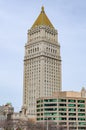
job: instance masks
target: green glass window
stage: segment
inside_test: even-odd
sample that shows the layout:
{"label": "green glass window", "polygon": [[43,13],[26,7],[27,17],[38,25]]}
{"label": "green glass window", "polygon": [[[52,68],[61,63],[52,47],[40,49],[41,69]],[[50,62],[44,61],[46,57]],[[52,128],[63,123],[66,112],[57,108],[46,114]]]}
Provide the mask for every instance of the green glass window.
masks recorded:
{"label": "green glass window", "polygon": [[85,113],[78,113],[78,116],[85,116]]}
{"label": "green glass window", "polygon": [[78,107],[85,107],[85,104],[79,104]]}
{"label": "green glass window", "polygon": [[37,109],[37,112],[40,112],[40,109]]}
{"label": "green glass window", "polygon": [[58,109],[56,108],[46,108],[43,110],[48,111],[56,111]]}
{"label": "green glass window", "polygon": [[59,104],[59,106],[66,106],[66,104]]}
{"label": "green glass window", "polygon": [[86,120],[85,118],[78,118],[78,120],[82,120],[80,121],[85,120]]}
{"label": "green glass window", "polygon": [[63,115],[63,116],[68,114],[66,113],[60,112],[59,115]]}
{"label": "green glass window", "polygon": [[76,116],[76,113],[69,113],[69,116]]}
{"label": "green glass window", "polygon": [[85,100],[78,100],[78,103],[85,103]]}
{"label": "green glass window", "polygon": [[49,101],[53,102],[57,102],[57,99],[52,99]]}
{"label": "green glass window", "polygon": [[40,116],[39,112],[37,115],[38,116]]}
{"label": "green glass window", "polygon": [[44,120],[57,120],[57,118],[53,117],[48,117],[44,118]]}
{"label": "green glass window", "polygon": [[85,112],[85,109],[78,109],[78,112]]}
{"label": "green glass window", "polygon": [[44,113],[45,116],[50,116],[50,113]]}
{"label": "green glass window", "polygon": [[40,118],[37,118],[37,120],[40,120]]}
{"label": "green glass window", "polygon": [[57,99],[45,99],[44,102],[57,102]]}
{"label": "green glass window", "polygon": [[59,117],[59,120],[66,120],[68,118],[63,117]]}
{"label": "green glass window", "polygon": [[37,105],[37,107],[40,107],[40,105]]}
{"label": "green glass window", "polygon": [[75,107],[77,105],[75,104],[68,104],[68,107]]}
{"label": "green glass window", "polygon": [[76,118],[70,117],[69,120],[76,120]]}
{"label": "green glass window", "polygon": [[74,103],[77,101],[73,99],[69,99],[68,102],[73,102],[71,103],[75,102]]}
{"label": "green glass window", "polygon": [[79,122],[79,125],[86,125],[86,122]]}
{"label": "green glass window", "polygon": [[48,107],[49,106],[57,106],[57,104],[44,104],[44,106]]}
{"label": "green glass window", "polygon": [[66,111],[66,108],[60,108],[57,110],[62,111]]}
{"label": "green glass window", "polygon": [[40,114],[43,115],[43,113]]}
{"label": "green glass window", "polygon": [[69,108],[68,111],[75,112],[76,110],[77,109],[71,108]]}
{"label": "green glass window", "polygon": [[58,102],[66,102],[66,99],[58,99]]}
{"label": "green glass window", "polygon": [[49,113],[44,113],[45,116],[56,116],[57,114],[57,112],[50,113],[48,112]]}
{"label": "green glass window", "polygon": [[37,103],[40,103],[40,100],[38,100]]}

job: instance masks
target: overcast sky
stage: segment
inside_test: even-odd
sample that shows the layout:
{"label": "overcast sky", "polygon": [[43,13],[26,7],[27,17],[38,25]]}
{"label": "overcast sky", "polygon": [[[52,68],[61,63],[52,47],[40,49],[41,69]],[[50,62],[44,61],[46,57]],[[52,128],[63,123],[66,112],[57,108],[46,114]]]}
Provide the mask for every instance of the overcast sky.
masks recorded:
{"label": "overcast sky", "polygon": [[11,102],[15,109],[15,111],[19,111],[20,110],[22,105],[23,87],[23,68],[24,50],[24,46],[27,41],[27,30],[31,28],[32,25],[38,16],[41,10],[41,8],[42,4],[45,8],[45,11],[48,17],[54,26],[58,31],[59,37],[59,41],[61,46],[62,68],[62,88],[63,90],[67,90],[80,91],[83,85],[86,89],[86,0],[0,0],[0,105],[4,104],[8,102]]}

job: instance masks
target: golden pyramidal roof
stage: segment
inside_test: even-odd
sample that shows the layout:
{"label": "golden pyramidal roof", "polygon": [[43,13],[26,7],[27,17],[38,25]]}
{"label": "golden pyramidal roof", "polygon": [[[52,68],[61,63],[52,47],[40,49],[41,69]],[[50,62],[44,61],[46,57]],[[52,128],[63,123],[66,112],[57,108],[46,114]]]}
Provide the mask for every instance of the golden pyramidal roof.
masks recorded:
{"label": "golden pyramidal roof", "polygon": [[32,26],[32,28],[34,28],[40,25],[44,25],[48,26],[52,28],[54,28],[52,24],[48,18],[44,10],[44,7],[42,5],[41,12],[36,20]]}

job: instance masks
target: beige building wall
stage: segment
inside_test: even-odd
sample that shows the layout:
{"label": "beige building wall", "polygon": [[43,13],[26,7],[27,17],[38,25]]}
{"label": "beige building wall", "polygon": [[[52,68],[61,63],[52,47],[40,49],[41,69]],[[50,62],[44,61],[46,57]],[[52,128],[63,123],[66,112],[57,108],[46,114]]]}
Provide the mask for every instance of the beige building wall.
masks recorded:
{"label": "beige building wall", "polygon": [[[25,49],[24,66],[24,75],[23,94],[23,105],[22,110],[30,116],[35,116],[36,114],[36,99],[40,97],[47,97],[52,96],[52,92],[56,92],[61,90],[61,63],[60,50],[60,46],[58,40],[58,33],[57,31],[50,22],[45,13],[43,7],[42,10],[38,18],[30,30],[28,30],[27,39],[28,37],[27,42],[25,45]],[[43,18],[43,19],[41,18],[42,16]],[[44,18],[44,21],[41,20],[43,20]],[[40,22],[41,21],[41,24]]]}
{"label": "beige building wall", "polygon": [[[57,96],[55,92],[52,97],[48,97],[40,98],[37,99],[37,122],[45,124],[46,122],[46,121],[52,124],[52,123],[56,123],[58,127],[62,127],[67,130],[85,130],[86,128],[86,96],[83,96],[81,95],[82,91],[81,92],[77,92],[69,91],[70,92],[64,91],[66,92],[59,92],[58,91]],[[86,90],[84,91],[85,93],[86,95]]]}

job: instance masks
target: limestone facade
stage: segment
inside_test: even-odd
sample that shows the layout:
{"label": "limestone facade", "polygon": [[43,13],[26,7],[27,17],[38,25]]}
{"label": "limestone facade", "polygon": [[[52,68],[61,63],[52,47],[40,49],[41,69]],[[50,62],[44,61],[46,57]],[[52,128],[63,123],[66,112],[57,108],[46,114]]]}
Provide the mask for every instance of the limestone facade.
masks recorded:
{"label": "limestone facade", "polygon": [[[38,18],[30,30],[28,30],[27,39],[27,43],[25,44],[25,48],[24,67],[24,75],[23,94],[23,105],[22,109],[24,113],[26,113],[31,116],[35,116],[36,114],[36,99],[40,97],[47,97],[52,96],[53,91],[54,92],[57,92],[61,90],[61,64],[60,49],[60,45],[58,41],[58,32],[51,24],[44,11],[45,10],[42,10],[39,17]],[[40,20],[43,20],[44,18],[46,22],[41,24]],[[43,19],[40,19],[40,17],[43,17]],[[39,23],[38,25],[34,25],[37,23]],[[49,25],[45,24],[48,23],[49,23]],[[42,15],[44,16],[41,16]]]}

